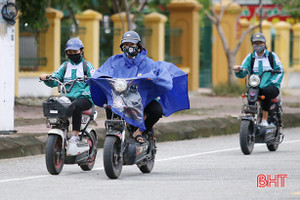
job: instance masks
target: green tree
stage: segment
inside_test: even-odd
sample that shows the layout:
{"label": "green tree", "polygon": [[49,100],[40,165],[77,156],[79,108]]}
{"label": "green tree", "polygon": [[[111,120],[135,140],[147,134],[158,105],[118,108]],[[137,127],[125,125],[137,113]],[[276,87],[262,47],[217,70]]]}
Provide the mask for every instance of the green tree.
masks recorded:
{"label": "green tree", "polygon": [[282,6],[287,13],[294,18],[300,20],[300,1],[298,0],[272,0],[274,4]]}
{"label": "green tree", "polygon": [[92,9],[99,12],[103,14],[110,15],[120,12],[124,11],[128,13],[134,14],[134,18],[130,24],[131,28],[139,13],[154,11],[162,12],[166,10],[166,6],[171,0],[110,0],[112,1],[104,0],[34,0],[30,1],[26,0],[18,0],[17,3],[18,8],[20,9],[22,14],[20,18],[20,24],[26,24],[32,29],[36,31],[44,29],[48,27],[48,22],[46,16],[46,8],[51,7],[63,11],[64,15],[63,19],[63,23],[74,24],[77,26],[77,22],[75,18],[75,15],[87,9]]}
{"label": "green tree", "polygon": [[20,20],[20,24],[24,25],[25,24],[29,26],[33,31],[44,29],[48,27],[48,22],[45,14],[45,10],[48,5],[48,0],[35,0],[31,1],[25,0],[18,0],[17,2],[17,6],[18,8],[21,12]]}

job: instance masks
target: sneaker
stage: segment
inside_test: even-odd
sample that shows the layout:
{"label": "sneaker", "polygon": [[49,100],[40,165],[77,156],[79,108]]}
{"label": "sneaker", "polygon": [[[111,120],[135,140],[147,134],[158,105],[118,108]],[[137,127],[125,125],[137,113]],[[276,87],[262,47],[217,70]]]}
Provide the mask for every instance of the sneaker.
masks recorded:
{"label": "sneaker", "polygon": [[269,126],[268,122],[265,120],[261,120],[263,121],[259,124],[262,126]]}
{"label": "sneaker", "polygon": [[79,136],[75,135],[73,135],[69,140],[69,142],[78,143],[80,139]]}

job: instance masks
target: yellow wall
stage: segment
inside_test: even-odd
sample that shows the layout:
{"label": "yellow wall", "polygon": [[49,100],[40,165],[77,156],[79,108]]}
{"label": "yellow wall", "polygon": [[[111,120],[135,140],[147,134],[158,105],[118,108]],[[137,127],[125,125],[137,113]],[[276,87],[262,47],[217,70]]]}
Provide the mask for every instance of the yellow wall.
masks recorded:
{"label": "yellow wall", "polygon": [[286,22],[279,22],[274,25],[275,31],[275,53],[277,54],[281,61],[283,65],[284,70],[287,72],[290,66],[289,62],[290,48],[290,33],[291,25]]}
{"label": "yellow wall", "polygon": [[[120,48],[121,40],[123,35],[127,30],[128,32],[128,25],[126,17],[126,13],[124,12],[120,12],[122,13],[118,13],[111,16],[111,20],[113,21],[114,31],[115,31],[113,37],[113,55],[117,54],[121,54],[122,52]],[[131,19],[133,16],[134,15],[130,15]]]}
{"label": "yellow wall", "polygon": [[[189,90],[197,90],[199,85],[199,11],[202,6],[194,0],[174,0],[168,6],[171,12],[169,20],[171,28],[178,28],[182,30],[182,37],[180,41],[176,38],[170,46],[180,46],[180,54],[182,57],[182,63],[177,65],[189,74]],[[63,13],[52,8],[47,8],[46,13],[49,20],[49,28],[47,32],[41,35],[41,47],[45,52],[48,62],[46,67],[41,68],[36,72],[19,72],[19,34],[18,19],[15,26],[16,36],[16,66],[15,93],[18,97],[18,81],[20,77],[38,77],[43,73],[51,73],[60,66],[60,49],[61,35],[60,26]],[[285,77],[291,72],[300,70],[300,63],[294,63],[294,66],[289,67],[290,35],[291,25],[285,22],[279,22],[274,25],[264,20],[262,24],[263,32],[266,36],[268,49],[271,50],[271,27],[273,26],[276,32],[275,51],[281,60],[285,69]],[[84,41],[86,58],[97,68],[99,64],[99,49],[100,45],[99,38],[99,22],[102,18],[101,14],[91,10],[88,10],[75,17],[80,21],[80,26],[86,27],[86,36]],[[144,17],[146,28],[151,28],[152,32],[151,39],[146,39],[146,43],[150,41],[149,56],[156,60],[164,60],[164,47],[165,43],[164,38],[165,34],[164,29],[164,25],[167,20],[166,16],[156,13],[152,13]],[[241,9],[239,5],[233,3],[224,14],[221,23],[224,32],[230,47],[233,50],[241,33],[249,27],[250,23],[244,20],[240,20],[240,27],[237,27],[237,21]],[[221,41],[216,30],[215,26],[213,26],[213,53],[212,57],[213,61],[212,72],[214,86],[228,81],[228,69],[227,62]],[[113,54],[122,53],[119,47],[123,33],[127,30],[127,22],[125,12],[111,16],[115,28],[119,29],[119,33],[114,33],[113,50]],[[236,57],[236,64],[240,64],[247,54],[252,52],[250,40],[251,33],[246,36]],[[300,59],[299,40],[294,39],[293,52],[294,59]],[[300,37],[300,23],[293,25],[293,30],[294,38]],[[220,11],[220,4],[215,4],[214,7],[218,14]],[[222,2],[225,5],[231,1],[226,0]],[[245,84],[241,80],[239,84]],[[180,45],[175,45],[174,43],[180,43]],[[235,32],[237,30],[241,32]]]}
{"label": "yellow wall", "polygon": [[[39,77],[43,73],[51,73],[60,66],[60,54],[61,32],[61,19],[63,16],[63,12],[59,11],[52,8],[46,8],[46,15],[48,19],[49,25],[48,31],[44,33],[40,33],[40,44],[41,44],[40,48],[45,52],[45,56],[47,59],[47,65],[42,68],[39,67],[38,71],[34,72],[19,72],[19,60],[16,62],[15,91],[15,96],[18,97],[19,95],[19,91],[18,87],[19,83],[19,78],[30,77],[28,78],[35,77]],[[16,41],[16,59],[19,59],[19,38],[17,38]],[[19,37],[19,28],[20,27],[16,28],[17,33],[15,34]]]}
{"label": "yellow wall", "polygon": [[294,42],[293,47],[293,68],[299,71],[300,69],[300,23],[296,23],[298,24],[293,25],[292,29],[293,29]]}
{"label": "yellow wall", "polygon": [[86,28],[86,36],[84,37],[80,37],[80,38],[84,45],[84,51],[86,60],[92,63],[96,70],[99,66],[99,57],[100,45],[99,41],[100,35],[100,21],[102,18],[102,14],[92,10],[87,10],[77,15],[76,16],[76,17],[79,21],[79,25]]}
{"label": "yellow wall", "polygon": [[148,52],[148,56],[154,60],[155,61],[163,61],[165,58],[164,54],[165,44],[165,22],[167,21],[167,17],[161,14],[155,12],[145,16],[145,27],[151,29],[152,31],[152,35],[147,38],[146,39],[146,46],[151,48],[147,48]]}
{"label": "yellow wall", "polygon": [[40,36],[41,44],[45,44],[45,47],[41,46],[40,49],[43,49],[45,52],[45,57],[47,57],[47,63],[45,67],[43,67],[43,70],[47,71],[52,73],[55,70],[60,66],[60,59],[61,51],[60,47],[61,41],[61,20],[64,14],[60,11],[56,10],[52,8],[47,8],[46,11],[46,15],[48,19],[49,25],[47,32],[43,33],[40,34]]}
{"label": "yellow wall", "polygon": [[188,73],[189,89],[192,90],[197,90],[199,87],[199,12],[202,7],[203,6],[194,0],[177,0],[172,2],[167,6],[170,10],[170,28],[180,28],[182,31],[181,41],[177,41],[171,40],[170,46],[177,46],[171,43],[174,42],[180,42],[180,54],[182,58],[182,63],[177,65],[183,70]]}
{"label": "yellow wall", "polygon": [[272,37],[271,33],[272,23],[266,20],[265,19],[262,23],[262,32],[265,36],[266,40],[266,45],[269,51],[271,51],[272,47]]}

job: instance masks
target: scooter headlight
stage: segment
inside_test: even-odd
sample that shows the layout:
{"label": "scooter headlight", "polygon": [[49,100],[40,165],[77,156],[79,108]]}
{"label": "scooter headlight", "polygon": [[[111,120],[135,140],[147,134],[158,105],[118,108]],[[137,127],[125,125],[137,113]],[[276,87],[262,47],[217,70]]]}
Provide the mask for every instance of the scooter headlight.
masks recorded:
{"label": "scooter headlight", "polygon": [[258,75],[251,75],[249,79],[249,85],[253,87],[257,87],[260,83],[260,79]]}
{"label": "scooter headlight", "polygon": [[48,121],[50,124],[56,124],[58,121],[58,119],[56,118],[49,118]]}
{"label": "scooter headlight", "polygon": [[124,80],[116,80],[114,86],[115,90],[118,92],[122,92],[126,90],[127,88],[127,82]]}

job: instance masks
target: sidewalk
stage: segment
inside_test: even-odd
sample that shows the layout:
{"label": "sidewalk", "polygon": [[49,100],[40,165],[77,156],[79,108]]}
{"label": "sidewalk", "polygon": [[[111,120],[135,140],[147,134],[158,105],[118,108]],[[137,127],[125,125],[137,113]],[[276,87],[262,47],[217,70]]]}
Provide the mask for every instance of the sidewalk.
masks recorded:
{"label": "sidewalk", "polygon": [[[239,131],[240,120],[238,119],[241,115],[242,97],[216,97],[211,95],[211,91],[207,89],[200,89],[196,92],[190,92],[190,105],[191,109],[178,112],[168,117],[163,117],[156,125],[155,133],[159,142],[173,140],[188,139],[197,137],[206,136],[235,133]],[[45,147],[45,143],[47,139],[47,132],[50,130],[46,126],[41,105],[44,99],[32,98],[24,98],[20,99],[16,99],[15,112],[15,127],[16,133],[12,133],[8,135],[0,135],[0,158],[6,158],[44,153]],[[290,89],[286,90],[282,90],[283,96],[284,123],[285,127],[296,126],[300,126],[300,89]],[[96,121],[99,126],[94,126],[98,135],[99,147],[102,147],[105,136],[104,122],[105,117],[103,108],[97,107],[98,117]]]}

